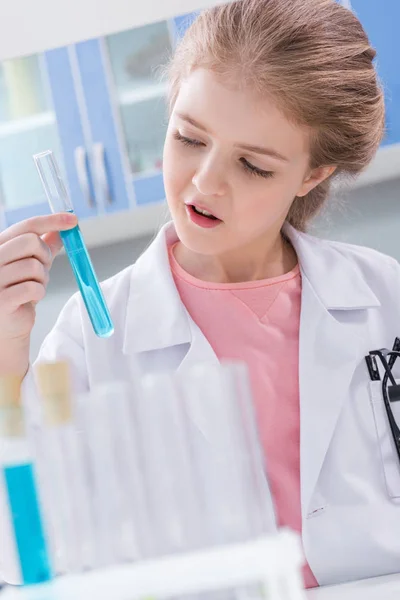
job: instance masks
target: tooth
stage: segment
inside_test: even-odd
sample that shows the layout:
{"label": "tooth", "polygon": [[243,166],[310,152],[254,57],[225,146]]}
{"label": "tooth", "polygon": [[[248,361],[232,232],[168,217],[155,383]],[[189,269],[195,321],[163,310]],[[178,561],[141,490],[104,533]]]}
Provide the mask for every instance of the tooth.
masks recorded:
{"label": "tooth", "polygon": [[197,208],[196,210],[202,214],[206,216],[213,216],[212,214],[205,210]]}

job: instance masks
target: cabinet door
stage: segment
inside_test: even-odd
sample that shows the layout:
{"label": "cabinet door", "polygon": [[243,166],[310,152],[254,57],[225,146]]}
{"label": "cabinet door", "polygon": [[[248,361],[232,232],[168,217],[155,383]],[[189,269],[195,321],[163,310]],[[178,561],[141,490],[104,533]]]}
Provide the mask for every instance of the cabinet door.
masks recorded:
{"label": "cabinet door", "polygon": [[51,87],[53,106],[57,121],[57,126],[69,191],[75,211],[80,218],[95,216],[99,210],[96,204],[91,170],[89,164],[88,151],[90,144],[90,137],[88,130],[87,112],[81,89],[80,77],[73,46],[50,50],[45,53],[45,61]]}
{"label": "cabinet door", "polygon": [[377,69],[385,90],[386,107],[387,133],[383,145],[400,143],[400,69],[399,65],[400,41],[398,30],[400,22],[400,2],[396,0],[386,0],[382,3],[375,0],[351,0],[352,8],[362,23],[373,45],[377,51]]}
{"label": "cabinet door", "polygon": [[32,157],[33,154],[50,148],[54,150],[63,168],[64,165],[55,113],[51,98],[50,88],[45,65],[42,54],[9,60],[0,63],[0,184],[1,228],[5,227],[30,216],[49,212],[48,207]]}
{"label": "cabinet door", "polygon": [[97,204],[100,211],[105,212],[111,212],[128,208],[131,203],[132,196],[127,176],[127,168],[124,164],[125,156],[122,141],[113,109],[110,91],[109,75],[104,54],[103,40],[94,39],[80,43],[75,46],[76,58],[79,69],[82,87],[82,92],[87,110],[88,128],[90,139],[89,155],[92,168],[94,186]]}
{"label": "cabinet door", "polygon": [[166,100],[166,85],[160,75],[160,68],[168,59],[177,38],[191,21],[194,15],[185,15],[174,20],[159,22],[114,34],[102,39],[77,45],[77,54],[81,71],[94,143],[103,144],[105,151],[105,164],[108,181],[108,193],[102,195],[106,197],[106,210],[143,205],[163,201],[165,196],[162,175],[162,158],[164,141],[168,120]]}

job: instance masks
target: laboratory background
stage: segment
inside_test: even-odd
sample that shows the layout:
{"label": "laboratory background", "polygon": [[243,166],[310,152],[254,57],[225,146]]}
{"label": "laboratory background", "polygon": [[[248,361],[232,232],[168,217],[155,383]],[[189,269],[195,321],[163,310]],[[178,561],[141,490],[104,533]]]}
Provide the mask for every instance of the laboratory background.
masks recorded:
{"label": "laboratory background", "polygon": [[[53,149],[67,185],[98,279],[104,280],[134,262],[154,238],[161,225],[168,220],[162,176],[162,152],[167,123],[166,88],[161,67],[198,11],[216,1],[157,0],[139,5],[134,0],[75,0],[65,1],[35,0],[35,11],[25,13],[23,0],[13,0],[13,7],[0,8],[0,159],[0,230],[32,216],[51,212],[31,155]],[[341,181],[333,191],[334,199],[313,223],[311,233],[325,238],[369,246],[400,260],[400,69],[398,57],[400,52],[400,0],[343,0],[344,4],[356,12],[377,51],[377,68],[386,96],[386,135],[374,161],[356,181]],[[46,297],[37,307],[37,317],[32,336],[31,359],[35,358],[46,334],[51,330],[63,305],[78,288],[65,253],[60,253],[53,267]],[[255,574],[258,567],[253,555],[243,556],[243,565],[251,564]],[[222,563],[223,557],[213,556],[214,564]]]}
{"label": "laboratory background", "polygon": [[[3,40],[2,55],[9,53],[14,55],[0,63],[0,227],[4,228],[27,217],[48,212],[49,208],[31,156],[48,148],[54,151],[67,182],[99,279],[106,279],[134,261],[147,246],[160,226],[168,217],[162,179],[162,151],[167,122],[164,81],[160,69],[195,13],[186,11],[183,4],[169,9],[174,15],[162,19],[165,8],[154,6],[151,23],[126,28],[107,34],[25,55],[29,41],[21,40],[21,56],[17,56],[18,45],[15,39]],[[345,182],[335,192],[335,202],[314,222],[313,233],[332,239],[367,245],[400,259],[399,230],[400,214],[400,72],[397,59],[399,42],[395,22],[400,23],[400,4],[395,0],[352,0],[350,5],[362,21],[378,53],[377,66],[386,94],[387,116],[387,133],[376,160],[356,182]],[[76,285],[65,256],[59,256],[53,269],[46,299],[39,304],[31,346],[34,359],[47,332],[51,329],[62,306],[75,291]],[[72,30],[70,34],[76,37],[84,33]]]}

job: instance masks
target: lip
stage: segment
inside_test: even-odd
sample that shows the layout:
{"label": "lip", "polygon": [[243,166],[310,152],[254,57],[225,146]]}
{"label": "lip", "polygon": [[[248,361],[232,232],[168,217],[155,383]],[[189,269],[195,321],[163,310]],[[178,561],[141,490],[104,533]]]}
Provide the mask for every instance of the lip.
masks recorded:
{"label": "lip", "polygon": [[[207,217],[195,212],[191,207],[195,205],[192,204],[187,204],[185,205],[187,215],[191,222],[200,227],[204,229],[213,229],[221,225],[222,221],[218,219],[217,220],[211,219]],[[196,207],[200,208],[197,204]]]}
{"label": "lip", "polygon": [[206,211],[216,218],[220,221],[222,221],[222,220],[215,212],[205,205],[200,203],[191,201],[192,202],[184,202],[188,210],[191,206],[195,206],[197,208],[201,210]]}

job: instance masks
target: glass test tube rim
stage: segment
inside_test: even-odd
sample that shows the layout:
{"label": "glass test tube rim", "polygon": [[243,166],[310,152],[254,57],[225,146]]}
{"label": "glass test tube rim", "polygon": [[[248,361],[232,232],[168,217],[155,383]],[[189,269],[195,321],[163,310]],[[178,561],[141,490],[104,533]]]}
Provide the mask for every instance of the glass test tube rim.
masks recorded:
{"label": "glass test tube rim", "polygon": [[[41,181],[49,205],[52,213],[63,212],[73,212],[74,208],[56,158],[53,150],[47,149],[48,150],[33,154],[33,159]],[[53,194],[49,181],[56,187],[56,195]],[[46,169],[52,174],[50,178],[46,172]]]}

